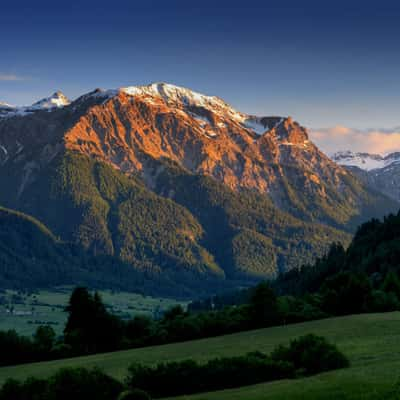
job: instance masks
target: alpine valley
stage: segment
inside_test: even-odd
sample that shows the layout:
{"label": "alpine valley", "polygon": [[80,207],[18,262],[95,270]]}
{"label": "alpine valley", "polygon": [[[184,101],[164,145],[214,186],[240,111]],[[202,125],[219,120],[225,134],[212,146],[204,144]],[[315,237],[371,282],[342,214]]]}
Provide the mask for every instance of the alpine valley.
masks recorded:
{"label": "alpine valley", "polygon": [[358,171],[341,166],[323,153],[310,141],[306,129],[289,117],[258,117],[239,112],[219,98],[207,96],[170,84],[157,83],[147,86],[137,86],[105,91],[98,89],[71,102],[60,92],[27,107],[16,107],[0,102],[0,205],[0,281],[2,287],[40,287],[69,283],[113,287],[179,296],[211,292],[221,288],[252,284],[257,280],[276,277],[280,272],[303,265],[324,254],[332,242],[348,243],[355,227],[361,222],[399,209],[399,196],[377,185]]}

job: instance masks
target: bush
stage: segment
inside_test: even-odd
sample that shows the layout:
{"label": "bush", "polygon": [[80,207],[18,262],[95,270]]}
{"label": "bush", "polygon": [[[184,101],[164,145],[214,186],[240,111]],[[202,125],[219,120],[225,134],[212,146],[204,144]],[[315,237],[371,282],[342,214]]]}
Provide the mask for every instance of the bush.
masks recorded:
{"label": "bush", "polygon": [[273,360],[268,356],[257,352],[255,353],[249,353],[245,356],[226,358],[220,358],[209,361],[202,369],[201,378],[203,382],[203,391],[207,391],[237,387],[286,378],[290,378],[294,377],[294,368],[292,364],[284,361],[277,360]]}
{"label": "bush", "polygon": [[151,400],[151,399],[150,395],[146,392],[142,390],[138,389],[132,389],[134,390],[126,391],[122,392],[118,398],[118,400]]}
{"label": "bush", "polygon": [[122,390],[122,385],[116,380],[105,374],[97,368],[90,370],[82,368],[67,368],[61,370],[48,380],[49,390],[50,394],[49,399],[54,400],[86,400],[90,398],[93,398],[97,400],[108,400],[117,398],[117,397]]}
{"label": "bush", "polygon": [[260,353],[251,353],[245,356],[213,359],[204,365],[200,365],[192,360],[185,360],[180,362],[162,363],[154,367],[149,367],[135,364],[130,367],[127,383],[129,387],[142,389],[150,393],[155,397],[176,396],[200,392],[211,391],[233,387],[242,386],[294,376],[294,368],[292,364],[285,362],[272,360],[271,358]]}
{"label": "bush", "polygon": [[5,382],[0,391],[0,399],[3,400],[23,400],[22,386],[21,383],[16,380],[12,378],[10,378]]}
{"label": "bush", "polygon": [[286,378],[291,378],[301,375],[308,375],[333,369],[349,366],[348,360],[335,346],[328,343],[324,338],[313,335],[307,335],[291,342],[288,347],[280,346],[269,356],[259,352],[249,353],[244,356],[212,359],[205,364],[201,365],[192,360],[187,360],[179,362],[162,363],[152,367],[134,364],[130,367],[126,385],[131,388],[139,388],[148,392],[154,397],[167,397],[237,387]]}
{"label": "bush", "polygon": [[116,399],[122,390],[122,384],[97,369],[89,370],[81,368],[70,368],[61,370],[47,380],[32,378],[28,378],[25,382],[21,383],[14,380],[8,380],[0,390],[0,400],[86,400],[92,398],[98,400],[105,400]]}
{"label": "bush", "polygon": [[172,396],[176,396],[181,394],[194,393],[199,390],[199,385],[200,381],[199,376],[202,368],[193,360],[185,360],[180,362],[176,362],[162,363],[158,364],[154,367],[149,367],[138,364],[133,364],[129,369],[129,373],[127,381],[128,386],[133,389],[139,388],[148,392],[154,397]]}
{"label": "bush", "polygon": [[280,346],[271,354],[272,359],[292,363],[299,374],[309,375],[325,371],[342,368],[349,366],[349,361],[337,348],[337,347],[327,342],[325,338],[313,334],[309,334],[301,337],[295,340],[291,341],[288,347]]}
{"label": "bush", "polygon": [[83,368],[65,368],[46,380],[33,378],[29,378],[22,383],[12,379],[8,380],[0,390],[0,400],[86,400],[90,398],[98,400],[149,400],[151,395],[155,397],[176,396],[195,393],[237,387],[286,378],[293,378],[300,375],[308,375],[333,369],[349,366],[348,360],[335,346],[328,343],[324,338],[310,334],[293,341],[287,346],[279,346],[270,356],[259,352],[249,353],[243,356],[220,358],[213,359],[204,364],[199,364],[193,360],[186,360],[178,362],[161,363],[155,366],[145,366],[138,364],[133,364],[129,369],[126,386],[130,390],[121,393],[124,388],[121,383],[97,369],[88,370]]}

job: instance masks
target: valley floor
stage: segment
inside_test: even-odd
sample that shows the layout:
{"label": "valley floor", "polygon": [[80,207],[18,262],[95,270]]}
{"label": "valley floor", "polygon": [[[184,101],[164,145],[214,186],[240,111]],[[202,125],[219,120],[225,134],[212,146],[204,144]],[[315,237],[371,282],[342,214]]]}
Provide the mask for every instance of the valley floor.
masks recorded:
{"label": "valley floor", "polygon": [[382,400],[400,378],[400,311],[391,313],[354,315],[258,330],[213,338],[160,346],[47,362],[0,368],[0,385],[8,378],[23,379],[29,376],[44,377],[52,374],[61,367],[77,366],[84,367],[98,366],[106,373],[122,380],[126,374],[127,368],[133,361],[148,364],[190,358],[202,361],[219,356],[227,356],[238,355],[257,350],[268,353],[277,345],[304,334],[313,333],[324,336],[339,347],[350,359],[351,368],[322,374],[309,378],[294,380],[286,380],[217,392],[181,397],[190,400],[236,400],[331,399],[368,399],[377,399]]}
{"label": "valley floor", "polygon": [[[68,315],[65,310],[74,287],[67,286],[44,290],[37,290],[31,293],[27,293],[13,290],[5,290],[0,293],[0,331],[15,329],[20,335],[31,336],[40,325],[50,325],[58,336],[62,334]],[[188,303],[180,301],[166,298],[157,298],[128,292],[105,290],[100,290],[99,292],[108,310],[113,314],[123,319],[129,319],[138,314],[157,318],[164,312],[177,304],[184,306]]]}

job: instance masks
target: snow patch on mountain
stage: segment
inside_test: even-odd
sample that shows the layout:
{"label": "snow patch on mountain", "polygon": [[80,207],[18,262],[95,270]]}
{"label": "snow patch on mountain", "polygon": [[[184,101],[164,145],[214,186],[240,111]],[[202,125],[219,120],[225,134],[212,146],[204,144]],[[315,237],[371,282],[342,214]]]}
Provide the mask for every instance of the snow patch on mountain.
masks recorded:
{"label": "snow patch on mountain", "polygon": [[210,124],[210,122],[207,117],[201,116],[202,115],[193,114],[192,112],[191,116],[198,122],[201,127],[203,127]]}
{"label": "snow patch on mountain", "polygon": [[12,106],[6,103],[0,103],[0,117],[6,118],[18,116],[24,116],[32,114],[34,112],[43,110],[52,111],[52,110],[64,107],[70,104],[69,100],[62,92],[58,91],[49,97],[43,99],[36,102],[30,106],[22,106],[20,107]]}
{"label": "snow patch on mountain", "polygon": [[218,97],[204,95],[186,88],[164,83],[153,83],[145,86],[133,86],[120,88],[119,91],[131,96],[150,97],[157,97],[162,99],[170,106],[182,106],[191,107],[189,106],[201,107],[213,111],[216,115],[225,116],[240,122],[244,121],[248,116],[237,111]]}
{"label": "snow patch on mountain", "polygon": [[70,104],[70,101],[62,92],[58,91],[54,93],[54,94],[35,103],[31,106],[27,108],[30,110],[42,110],[47,109],[60,108],[66,106]]}
{"label": "snow patch on mountain", "polygon": [[350,151],[343,151],[336,153],[331,157],[333,161],[340,165],[345,166],[350,166],[357,167],[363,170],[368,171],[385,168],[395,163],[400,163],[400,153],[392,153],[386,156],[376,154],[362,153],[358,153]]}
{"label": "snow patch on mountain", "polygon": [[[220,98],[215,96],[210,96],[202,94],[186,88],[166,83],[154,83],[144,86],[131,86],[108,90],[98,89],[83,95],[74,101],[72,106],[74,110],[82,102],[91,99],[99,99],[103,104],[122,93],[132,97],[132,101],[136,101],[138,97],[143,101],[153,105],[158,105],[162,101],[177,111],[183,111],[195,119],[202,129],[215,124],[216,129],[226,129],[226,127],[233,123],[245,128],[260,136],[270,130],[279,126],[284,120],[284,118],[278,117],[259,117],[239,112]],[[18,107],[11,106],[5,103],[0,103],[0,118],[30,115],[34,112],[42,110],[52,111],[67,106],[72,103],[59,91],[50,96],[37,102],[30,106]],[[209,120],[203,110],[207,110],[217,117],[215,122]],[[217,135],[214,131],[208,135],[214,137]]]}
{"label": "snow patch on mountain", "polygon": [[248,118],[243,121],[243,125],[248,129],[249,129],[253,131],[259,135],[261,135],[266,132],[267,128],[260,122],[260,119],[256,118]]}

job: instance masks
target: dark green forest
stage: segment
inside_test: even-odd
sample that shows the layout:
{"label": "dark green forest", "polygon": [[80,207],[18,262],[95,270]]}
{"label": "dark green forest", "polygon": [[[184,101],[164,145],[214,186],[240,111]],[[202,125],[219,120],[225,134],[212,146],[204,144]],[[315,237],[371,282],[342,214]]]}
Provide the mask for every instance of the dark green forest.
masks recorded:
{"label": "dark green forest", "polygon": [[[0,225],[0,281],[2,287],[23,288],[45,287],[72,283],[101,289],[106,283],[109,288],[134,290],[152,294],[185,297],[214,293],[229,288],[251,285],[261,280],[276,278],[281,272],[306,263],[325,253],[331,240],[348,243],[350,237],[348,233],[313,222],[304,222],[279,210],[264,196],[248,191],[236,193],[211,178],[191,174],[169,163],[165,164],[155,183],[154,191],[149,190],[140,179],[134,176],[129,177],[105,164],[77,154],[69,152],[53,160],[34,185],[28,186],[21,197],[17,199],[10,195],[13,190],[0,193],[0,202],[21,211],[15,212],[3,209],[2,213],[5,224]],[[11,171],[6,184],[13,186],[13,176]]]}
{"label": "dark green forest", "polygon": [[[33,338],[20,336],[14,331],[0,332],[1,364],[6,365],[67,357],[209,337],[247,330],[356,313],[382,312],[400,310],[400,214],[387,216],[382,221],[374,219],[360,226],[347,250],[341,244],[333,243],[328,253],[314,263],[283,274],[275,280],[258,284],[254,287],[230,292],[192,302],[186,310],[179,306],[169,309],[159,320],[138,315],[126,322],[108,312],[99,295],[82,287],[76,288],[72,294],[66,311],[69,317],[62,337],[57,338],[50,326],[43,326],[38,328]],[[111,379],[108,386],[112,398],[139,390],[136,395],[159,397],[227,388],[237,384],[241,386],[269,380],[307,375],[348,365],[346,359],[321,338],[311,336],[298,339],[286,347],[280,347],[270,355],[254,354],[226,359],[215,359],[202,366],[191,360],[151,367],[133,364],[125,386]],[[36,390],[52,399],[57,388],[67,382],[75,382],[80,389],[87,387],[86,383],[110,379],[99,371],[75,370],[65,370],[47,380],[9,381],[1,390],[0,397],[5,399],[16,398],[25,400],[24,394]],[[42,227],[37,225],[47,235],[51,234]],[[88,394],[94,390],[91,383]],[[230,377],[238,375],[234,381]]]}
{"label": "dark green forest", "polygon": [[[37,343],[43,332],[33,339],[21,337],[14,331],[0,333],[0,349],[3,355],[1,362],[5,365],[36,360],[49,359],[175,342],[220,335],[246,330],[348,314],[400,310],[400,214],[388,216],[381,221],[372,220],[360,226],[348,248],[344,249],[342,245],[333,243],[328,253],[313,264],[290,271],[267,283],[262,283],[254,287],[193,301],[186,310],[178,306],[166,312],[160,320],[138,315],[126,322],[110,314],[97,293],[91,294],[86,288],[78,288],[72,293],[67,311],[69,316],[63,337],[57,341],[54,336],[50,345],[42,346]],[[47,240],[56,241],[45,228],[35,224],[36,229],[46,235]]]}

